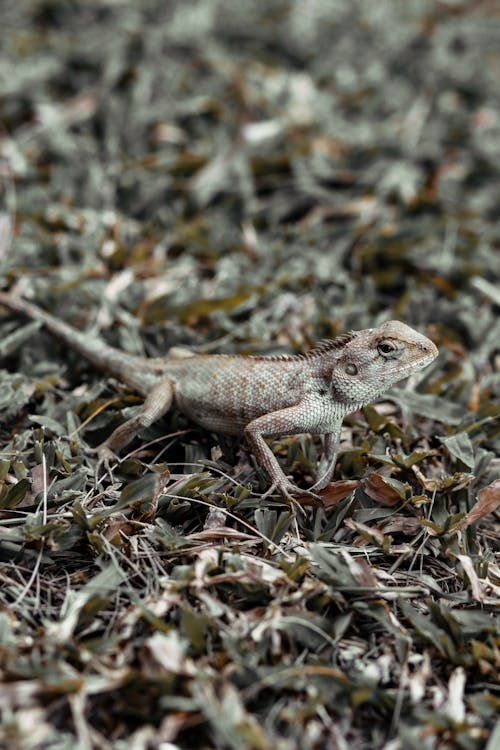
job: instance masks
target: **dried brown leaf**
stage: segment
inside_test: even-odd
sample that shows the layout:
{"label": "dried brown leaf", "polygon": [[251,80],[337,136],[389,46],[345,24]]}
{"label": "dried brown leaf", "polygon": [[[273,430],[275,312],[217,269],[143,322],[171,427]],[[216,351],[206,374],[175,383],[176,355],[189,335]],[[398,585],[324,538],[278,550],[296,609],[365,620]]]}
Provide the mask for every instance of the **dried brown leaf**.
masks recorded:
{"label": "dried brown leaf", "polygon": [[434,478],[425,477],[421,470],[416,466],[411,466],[412,470],[423,488],[429,492],[439,492],[447,490],[454,491],[467,487],[474,480],[474,473],[457,472],[452,475],[447,475]]}
{"label": "dried brown leaf", "polygon": [[484,589],[475,571],[473,563],[470,557],[466,555],[457,555],[457,559],[459,559],[466,574],[470,582],[472,594],[475,599],[479,601],[484,601]]}
{"label": "dried brown leaf", "polygon": [[477,496],[478,500],[471,510],[454,528],[460,530],[478,521],[482,518],[495,510],[500,504],[500,478],[490,484],[479,491]]}
{"label": "dried brown leaf", "polygon": [[386,478],[374,472],[363,481],[363,489],[366,494],[381,505],[391,507],[401,503],[402,497],[395,487],[389,483]]}
{"label": "dried brown leaf", "polygon": [[323,490],[318,493],[322,499],[324,508],[328,508],[337,505],[342,500],[356,490],[360,484],[360,480],[342,480],[330,484]]}
{"label": "dried brown leaf", "polygon": [[356,581],[360,586],[377,587],[378,583],[377,579],[371,567],[365,559],[361,558],[355,559],[353,556],[346,552],[342,554],[345,561],[346,561],[350,572]]}

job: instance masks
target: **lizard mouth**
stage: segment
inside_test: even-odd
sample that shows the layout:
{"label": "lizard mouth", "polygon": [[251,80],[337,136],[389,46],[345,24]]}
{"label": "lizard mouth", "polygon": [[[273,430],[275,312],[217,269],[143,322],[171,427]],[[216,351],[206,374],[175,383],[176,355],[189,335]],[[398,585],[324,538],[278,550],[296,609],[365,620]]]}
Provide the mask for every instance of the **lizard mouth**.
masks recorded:
{"label": "lizard mouth", "polygon": [[430,340],[428,339],[424,347],[423,346],[424,350],[428,352],[428,357],[432,358],[430,359],[435,359],[438,355],[438,349],[436,345]]}
{"label": "lizard mouth", "polygon": [[425,346],[421,347],[415,357],[402,368],[402,379],[413,373],[411,372],[419,371],[427,367],[438,355],[438,349],[432,342],[428,341]]}
{"label": "lizard mouth", "polygon": [[438,349],[434,343],[425,337],[425,341],[417,343],[418,350],[415,355],[415,357],[412,361],[412,368],[422,369],[429,365],[439,354]]}

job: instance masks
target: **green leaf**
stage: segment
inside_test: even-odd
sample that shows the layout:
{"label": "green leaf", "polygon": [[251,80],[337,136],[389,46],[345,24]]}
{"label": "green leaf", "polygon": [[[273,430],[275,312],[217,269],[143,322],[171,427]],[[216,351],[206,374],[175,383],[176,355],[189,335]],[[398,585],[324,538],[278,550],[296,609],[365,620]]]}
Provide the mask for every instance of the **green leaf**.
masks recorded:
{"label": "green leaf", "polygon": [[66,435],[67,433],[66,427],[59,422],[52,418],[47,416],[35,415],[29,415],[29,420],[34,423],[46,428],[53,434],[59,437]]}
{"label": "green leaf", "polygon": [[36,333],[39,331],[42,324],[38,321],[34,321],[18,328],[12,333],[4,338],[0,342],[0,357],[7,357],[15,352]]}
{"label": "green leaf", "polygon": [[487,744],[484,750],[497,750],[500,746],[500,719],[498,719],[492,731]]}
{"label": "green leaf", "polygon": [[422,394],[400,388],[393,388],[387,395],[399,405],[408,408],[415,414],[452,425],[458,424],[464,419],[464,408],[461,404],[454,403],[433,394]]}
{"label": "green leaf", "polygon": [[455,650],[453,643],[447,633],[432,622],[430,618],[422,614],[407,601],[401,599],[400,606],[404,614],[419,634],[425,639],[431,642],[443,657],[453,658]]}
{"label": "green leaf", "polygon": [[0,481],[3,481],[6,477],[9,471],[11,466],[11,462],[7,460],[0,460]]}
{"label": "green leaf", "polygon": [[29,378],[19,373],[13,374],[0,370],[0,409],[3,419],[7,419],[18,414],[31,398],[35,389],[34,385]]}
{"label": "green leaf", "polygon": [[290,526],[293,515],[289,512],[284,512],[278,513],[275,509],[261,508],[257,508],[254,515],[256,526],[260,533],[278,544],[283,535]]}
{"label": "green leaf", "polygon": [[320,577],[325,578],[331,583],[339,587],[345,588],[358,587],[358,584],[341,555],[331,548],[323,544],[316,543],[310,545],[309,550],[312,558],[319,568],[322,575]]}
{"label": "green leaf", "polygon": [[211,621],[208,616],[199,614],[193,610],[185,607],[181,611],[181,631],[189,640],[196,651],[201,652],[205,645],[206,635],[207,629]]}
{"label": "green leaf", "polygon": [[449,437],[441,438],[441,442],[445,445],[450,454],[464,463],[468,468],[473,469],[475,465],[474,448],[469,436],[467,432],[462,431]]}
{"label": "green leaf", "polygon": [[0,499],[0,509],[4,509],[16,507],[24,498],[26,494],[31,487],[31,483],[29,479],[25,478],[19,481],[10,487],[5,496]]}
{"label": "green leaf", "polygon": [[117,510],[138,501],[152,498],[157,493],[160,479],[157,473],[150,473],[125,486],[120,495],[119,501],[112,509]]}
{"label": "green leaf", "polygon": [[435,455],[435,451],[431,450],[415,450],[410,454],[406,456],[403,454],[391,454],[395,464],[400,467],[409,468],[424,460],[428,457]]}

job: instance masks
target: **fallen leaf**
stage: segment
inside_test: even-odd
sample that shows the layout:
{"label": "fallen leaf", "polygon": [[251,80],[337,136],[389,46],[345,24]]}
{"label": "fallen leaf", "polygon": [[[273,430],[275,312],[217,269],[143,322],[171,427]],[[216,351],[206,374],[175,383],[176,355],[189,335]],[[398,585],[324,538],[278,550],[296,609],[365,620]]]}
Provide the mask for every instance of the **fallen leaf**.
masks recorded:
{"label": "fallen leaf", "polygon": [[366,494],[381,505],[392,507],[400,503],[405,499],[405,493],[401,494],[398,487],[394,485],[394,482],[390,482],[379,474],[372,472],[363,482],[363,489]]}
{"label": "fallen leaf", "polygon": [[420,519],[411,516],[397,515],[391,516],[385,523],[381,524],[381,530],[384,534],[391,533],[401,533],[408,536],[415,536],[421,529]]}
{"label": "fallen leaf", "polygon": [[478,521],[485,516],[493,512],[500,504],[500,478],[490,484],[479,491],[477,495],[478,499],[474,506],[464,518],[460,520],[454,528],[456,530],[460,530]]}
{"label": "fallen leaf", "polygon": [[358,532],[363,541],[383,548],[389,547],[392,540],[391,537],[385,537],[383,533],[378,528],[372,527],[362,523],[354,521],[353,519],[348,519],[343,523],[349,528]]}
{"label": "fallen leaf", "polygon": [[472,594],[475,599],[479,601],[484,601],[484,590],[475,570],[471,558],[465,555],[457,555],[457,559],[461,562],[463,568],[470,582]]}
{"label": "fallen leaf", "polygon": [[322,500],[324,509],[334,506],[357,489],[360,484],[360,480],[342,480],[330,484],[318,493]]}

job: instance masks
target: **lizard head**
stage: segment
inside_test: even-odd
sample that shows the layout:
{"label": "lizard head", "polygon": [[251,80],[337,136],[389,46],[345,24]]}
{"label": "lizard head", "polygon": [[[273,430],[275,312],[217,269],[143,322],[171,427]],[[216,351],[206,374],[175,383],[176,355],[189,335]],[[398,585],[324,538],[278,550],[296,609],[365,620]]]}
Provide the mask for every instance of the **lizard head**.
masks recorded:
{"label": "lizard head", "polygon": [[331,389],[336,399],[344,403],[358,406],[365,405],[382,394],[394,384],[431,363],[438,355],[438,349],[431,340],[399,321],[389,321],[377,328],[362,330],[354,333],[338,351],[338,357],[331,372]]}

